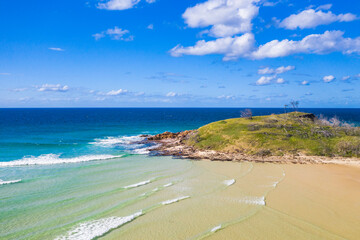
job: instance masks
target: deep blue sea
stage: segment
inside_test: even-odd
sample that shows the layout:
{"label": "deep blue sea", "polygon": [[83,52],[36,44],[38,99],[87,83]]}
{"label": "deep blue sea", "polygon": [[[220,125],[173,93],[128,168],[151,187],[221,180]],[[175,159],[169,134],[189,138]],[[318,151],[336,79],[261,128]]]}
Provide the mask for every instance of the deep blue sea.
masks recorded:
{"label": "deep blue sea", "polygon": [[[0,162],[5,162],[24,159],[34,159],[42,156],[42,161],[61,158],[71,158],[92,155],[120,155],[129,148],[125,143],[133,139],[125,137],[135,136],[142,134],[153,134],[168,131],[179,131],[197,128],[208,123],[219,120],[238,117],[243,109],[229,108],[78,108],[65,109],[0,109]],[[360,109],[300,109],[300,111],[310,112],[316,115],[322,114],[327,117],[338,116],[341,120],[360,126]],[[252,109],[254,115],[265,115],[273,113],[283,113],[285,109],[256,108]]]}

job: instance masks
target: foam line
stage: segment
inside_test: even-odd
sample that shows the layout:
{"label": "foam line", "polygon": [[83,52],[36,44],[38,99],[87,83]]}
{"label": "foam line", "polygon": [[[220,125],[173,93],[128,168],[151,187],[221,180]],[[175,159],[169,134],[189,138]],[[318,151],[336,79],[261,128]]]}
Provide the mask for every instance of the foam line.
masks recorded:
{"label": "foam line", "polygon": [[221,224],[211,229],[210,232],[214,233],[218,231],[222,228],[222,225]]}
{"label": "foam line", "polygon": [[26,166],[29,165],[52,165],[56,164],[73,163],[85,162],[99,160],[106,160],[121,157],[122,155],[115,156],[113,155],[85,155],[77,157],[69,158],[60,158],[60,154],[44,154],[37,157],[32,156],[28,157],[25,157],[19,160],[12,161],[6,162],[0,162],[0,167]]}
{"label": "foam line", "polygon": [[240,199],[240,202],[245,204],[252,205],[260,205],[265,206],[266,204],[264,195],[263,197],[246,197],[242,199]]}
{"label": "foam line", "polygon": [[150,183],[151,181],[152,180],[147,180],[145,181],[144,181],[130,185],[129,185],[122,188],[129,189],[145,185]]}
{"label": "foam line", "polygon": [[13,180],[5,181],[4,181],[0,179],[0,185],[4,185],[9,184],[17,183],[22,181],[22,179]]}
{"label": "foam line", "polygon": [[230,186],[234,184],[235,183],[235,179],[230,179],[232,180],[225,180],[224,183],[225,185]]}
{"label": "foam line", "polygon": [[136,213],[125,217],[112,217],[104,218],[83,223],[74,229],[69,231],[66,235],[55,238],[55,240],[90,240],[102,236],[113,229],[117,228],[127,223],[132,221],[144,213],[140,211]]}
{"label": "foam line", "polygon": [[190,198],[190,196],[183,196],[178,198],[177,198],[169,200],[168,200],[161,202],[162,205],[166,205],[178,202],[185,199]]}
{"label": "foam line", "polygon": [[173,185],[173,183],[171,182],[162,186],[164,187],[168,187]]}

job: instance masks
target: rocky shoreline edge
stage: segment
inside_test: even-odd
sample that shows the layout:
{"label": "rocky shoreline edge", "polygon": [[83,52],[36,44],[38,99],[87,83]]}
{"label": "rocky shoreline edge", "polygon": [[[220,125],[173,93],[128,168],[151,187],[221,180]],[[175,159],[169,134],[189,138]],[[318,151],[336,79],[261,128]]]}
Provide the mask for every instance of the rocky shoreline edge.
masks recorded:
{"label": "rocky shoreline edge", "polygon": [[249,155],[242,153],[234,153],[222,152],[211,150],[200,150],[185,144],[183,141],[196,134],[197,130],[188,130],[176,133],[166,132],[155,135],[140,135],[146,139],[136,143],[143,144],[152,144],[155,146],[149,149],[150,155],[157,156],[171,156],[179,158],[198,160],[204,159],[214,161],[243,161],[263,163],[274,163],[285,164],[289,163],[296,164],[335,164],[348,165],[360,167],[360,159],[356,158],[335,157],[315,156],[310,156],[299,154],[279,156],[263,156]]}

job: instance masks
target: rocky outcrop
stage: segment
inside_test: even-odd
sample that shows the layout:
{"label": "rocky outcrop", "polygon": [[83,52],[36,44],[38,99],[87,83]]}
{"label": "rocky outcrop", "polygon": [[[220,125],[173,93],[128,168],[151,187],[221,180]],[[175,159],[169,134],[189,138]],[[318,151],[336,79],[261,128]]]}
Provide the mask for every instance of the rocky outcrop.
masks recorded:
{"label": "rocky outcrop", "polygon": [[230,153],[211,150],[200,150],[186,144],[184,140],[196,134],[196,129],[192,131],[186,131],[174,133],[166,132],[152,136],[146,135],[147,139],[142,141],[141,143],[155,143],[157,147],[150,149],[151,155],[164,156],[171,156],[190,159],[204,159],[216,161],[245,161],[267,163],[282,163],[305,164],[327,164],[331,163],[352,165],[356,166],[360,166],[360,160],[355,158],[335,158],[303,155],[298,153],[293,155],[275,156],[268,156],[250,155],[242,153]]}

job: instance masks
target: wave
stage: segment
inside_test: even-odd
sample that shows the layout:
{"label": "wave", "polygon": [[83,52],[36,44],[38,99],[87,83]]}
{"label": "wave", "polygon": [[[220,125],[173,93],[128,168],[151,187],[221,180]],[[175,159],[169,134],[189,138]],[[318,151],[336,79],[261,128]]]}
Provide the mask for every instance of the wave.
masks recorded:
{"label": "wave", "polygon": [[173,185],[173,183],[171,182],[169,183],[168,183],[162,186],[164,187],[168,187]]}
{"label": "wave", "polygon": [[137,187],[145,185],[150,183],[151,181],[152,180],[147,180],[145,181],[144,181],[130,185],[124,187],[122,188],[128,189]]}
{"label": "wave", "polygon": [[90,144],[96,145],[104,147],[113,147],[117,145],[129,145],[135,142],[138,142],[145,139],[144,137],[136,136],[127,136],[117,137],[113,137],[109,136],[111,137],[107,137],[100,139],[95,139],[95,142],[91,142]]}
{"label": "wave", "polygon": [[55,240],[89,240],[100,237],[113,229],[117,228],[127,223],[132,221],[144,213],[140,211],[136,213],[129,216],[123,217],[112,217],[104,218],[83,223],[74,229],[70,231],[64,236],[57,237]]}
{"label": "wave", "polygon": [[0,167],[26,166],[27,165],[50,165],[57,164],[72,163],[85,162],[99,160],[106,160],[120,157],[123,155],[104,155],[106,154],[100,155],[86,155],[77,157],[69,158],[60,158],[60,154],[44,154],[37,157],[33,156],[27,157],[21,158],[23,159],[13,161],[5,162],[0,162]]}
{"label": "wave", "polygon": [[215,232],[221,229],[222,227],[221,223],[220,225],[217,226],[211,229],[210,232],[214,233]]}
{"label": "wave", "polygon": [[114,137],[110,136],[103,138],[98,138],[94,140],[94,142],[89,143],[91,144],[102,147],[110,148],[114,148],[119,147],[128,152],[132,154],[137,154],[144,155],[149,154],[151,149],[155,148],[159,145],[151,143],[141,143],[142,140],[146,140],[144,139],[146,138],[139,135],[135,136],[128,136]]}
{"label": "wave", "polygon": [[250,205],[258,205],[265,206],[266,204],[264,195],[263,197],[246,197],[240,200],[241,203],[244,203]]}
{"label": "wave", "polygon": [[9,184],[17,183],[22,181],[22,179],[13,180],[5,181],[4,181],[0,179],[0,185],[4,185]]}
{"label": "wave", "polygon": [[190,196],[183,196],[178,198],[177,198],[169,200],[168,200],[161,202],[162,205],[166,205],[178,202],[185,199],[190,198]]}
{"label": "wave", "polygon": [[230,186],[234,184],[235,183],[235,179],[230,179],[232,180],[225,180],[224,183],[225,185]]}

